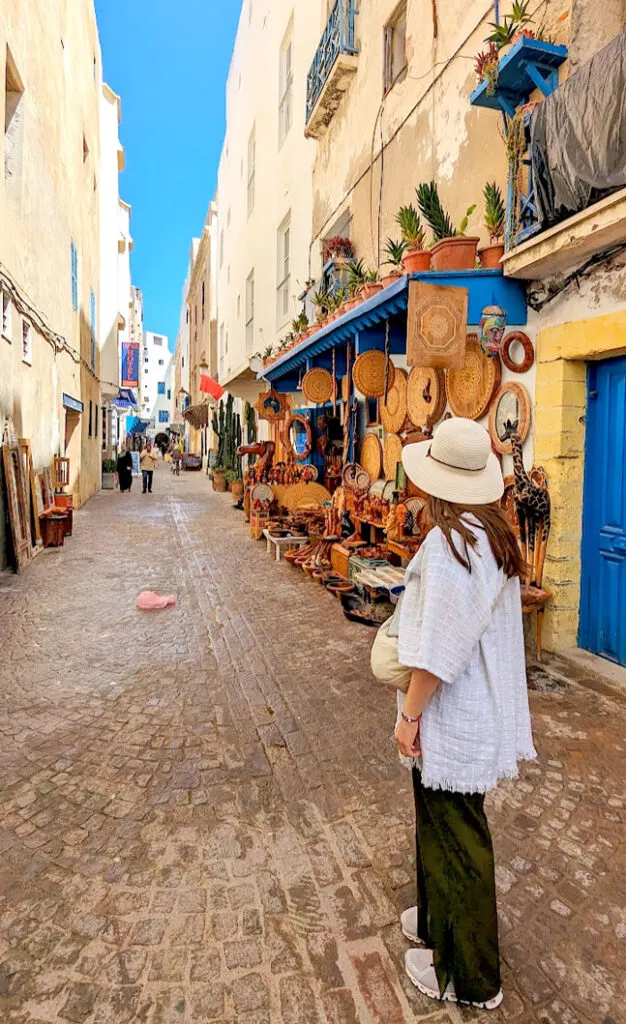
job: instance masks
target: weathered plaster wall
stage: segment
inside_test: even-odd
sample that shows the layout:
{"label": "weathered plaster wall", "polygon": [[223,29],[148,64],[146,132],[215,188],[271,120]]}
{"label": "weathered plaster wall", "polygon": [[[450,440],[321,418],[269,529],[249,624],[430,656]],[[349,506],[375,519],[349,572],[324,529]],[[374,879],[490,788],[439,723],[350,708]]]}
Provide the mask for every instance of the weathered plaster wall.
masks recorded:
{"label": "weathered plaster wall", "polygon": [[569,59],[570,70],[574,71],[621,32],[626,24],[626,0],[572,0],[572,23]]}
{"label": "weathered plaster wall", "polygon": [[[102,85],[100,50],[92,0],[70,5],[63,0],[46,0],[46,4],[32,4],[22,0],[12,0],[0,8],[0,76],[4,82],[7,47],[25,88],[19,104],[17,133],[0,134],[0,165],[6,169],[0,178],[0,260],[31,304],[38,309],[51,329],[64,337],[75,352],[89,364],[91,351],[90,290],[99,301],[99,102]],[[100,404],[99,356],[96,352],[95,373],[63,352],[56,357],[46,340],[34,338],[32,367],[21,361],[21,321],[14,315],[14,342],[0,341],[0,420],[9,413],[14,419],[21,435],[32,438],[35,466],[49,465],[54,454],[63,454],[65,446],[65,414],[61,404],[63,391],[85,402],[85,412],[70,440],[71,482],[78,503],[84,502],[100,485],[100,438],[88,435],[88,409]],[[78,247],[79,311],[72,310],[70,240]],[[4,119],[4,90],[0,102]]]}

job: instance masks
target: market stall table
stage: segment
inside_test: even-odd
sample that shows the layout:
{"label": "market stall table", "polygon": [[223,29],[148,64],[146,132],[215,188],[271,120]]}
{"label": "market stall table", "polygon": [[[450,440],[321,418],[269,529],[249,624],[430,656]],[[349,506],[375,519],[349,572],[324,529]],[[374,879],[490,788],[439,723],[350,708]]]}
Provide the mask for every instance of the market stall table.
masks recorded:
{"label": "market stall table", "polygon": [[281,559],[283,549],[289,550],[309,543],[309,539],[306,535],[301,537],[295,536],[279,536],[273,535],[267,528],[262,532],[266,540],[266,549],[269,554],[272,544],[275,548],[275,559],[278,563]]}

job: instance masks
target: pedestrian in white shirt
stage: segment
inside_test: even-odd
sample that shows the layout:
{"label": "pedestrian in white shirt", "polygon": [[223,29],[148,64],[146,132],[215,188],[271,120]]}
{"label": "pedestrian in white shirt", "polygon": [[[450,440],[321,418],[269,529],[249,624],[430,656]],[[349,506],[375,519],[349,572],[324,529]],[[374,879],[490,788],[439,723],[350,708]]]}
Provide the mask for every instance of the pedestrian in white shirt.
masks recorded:
{"label": "pedestrian in white shirt", "polygon": [[494,1010],[502,1002],[492,839],[483,807],[486,792],[504,778],[516,777],[518,760],[535,758],[526,683],[520,584],[524,566],[517,540],[499,505],[504,488],[501,470],[486,431],[473,421],[457,418],[443,422],[431,441],[408,445],[403,449],[403,464],[409,478],[429,497],[427,512],[434,526],[407,570],[398,639],[398,662],[413,670],[407,694],[400,696],[396,736],[400,752],[412,765],[416,813],[418,905],[401,915],[404,936],[427,947],[406,952],[406,973],[420,991],[430,997]]}

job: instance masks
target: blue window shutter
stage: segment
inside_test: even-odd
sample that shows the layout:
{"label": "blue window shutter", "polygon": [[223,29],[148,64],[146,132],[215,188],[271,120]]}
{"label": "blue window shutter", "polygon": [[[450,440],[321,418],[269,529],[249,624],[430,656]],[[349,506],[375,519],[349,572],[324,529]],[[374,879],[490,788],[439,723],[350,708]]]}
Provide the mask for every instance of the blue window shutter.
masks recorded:
{"label": "blue window shutter", "polygon": [[159,410],[159,422],[162,423],[167,423],[169,420],[169,415],[167,411],[165,410]]}
{"label": "blue window shutter", "polygon": [[158,382],[158,394],[163,395],[165,395],[165,383],[163,382]]}
{"label": "blue window shutter", "polygon": [[91,328],[91,365],[92,369],[95,369],[96,340],[96,298],[93,289],[90,294],[90,318]]}
{"label": "blue window shutter", "polygon": [[72,307],[74,311],[78,311],[78,255],[76,247],[73,241],[71,243],[71,276],[72,298]]}

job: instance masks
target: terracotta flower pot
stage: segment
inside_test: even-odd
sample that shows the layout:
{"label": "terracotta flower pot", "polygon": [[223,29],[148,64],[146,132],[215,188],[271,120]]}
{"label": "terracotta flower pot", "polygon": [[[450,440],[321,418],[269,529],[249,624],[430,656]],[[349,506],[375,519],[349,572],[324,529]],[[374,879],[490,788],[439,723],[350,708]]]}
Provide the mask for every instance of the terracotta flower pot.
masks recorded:
{"label": "terracotta flower pot", "polygon": [[432,270],[437,271],[458,271],[475,269],[477,248],[479,241],[478,237],[457,236],[444,239],[434,246],[431,252],[432,260]]}
{"label": "terracotta flower pot", "polygon": [[362,300],[366,300],[372,297],[382,290],[383,286],[380,282],[372,282],[362,286],[361,293]]}
{"label": "terracotta flower pot", "polygon": [[501,269],[500,261],[504,253],[504,243],[496,243],[485,247],[479,251],[480,262],[483,269]]}
{"label": "terracotta flower pot", "polygon": [[243,494],[244,490],[244,484],[242,480],[236,480],[231,483],[230,488],[232,494],[235,499],[239,500]]}
{"label": "terracotta flower pot", "polygon": [[217,472],[213,471],[213,489],[217,492],[222,493],[226,492],[227,487],[226,484],[226,477],[224,472]]}
{"label": "terracotta flower pot", "polygon": [[395,271],[383,277],[380,282],[384,288],[385,288],[399,280],[403,276],[400,271]]}
{"label": "terracotta flower pot", "polygon": [[349,311],[355,308],[359,304],[360,300],[357,296],[347,302],[345,305],[345,312]]}
{"label": "terracotta flower pot", "polygon": [[413,250],[406,253],[403,259],[403,265],[406,273],[413,273],[429,271],[431,268],[431,252],[428,250]]}

